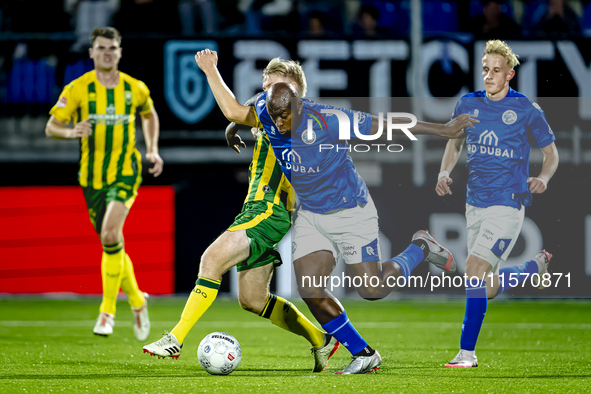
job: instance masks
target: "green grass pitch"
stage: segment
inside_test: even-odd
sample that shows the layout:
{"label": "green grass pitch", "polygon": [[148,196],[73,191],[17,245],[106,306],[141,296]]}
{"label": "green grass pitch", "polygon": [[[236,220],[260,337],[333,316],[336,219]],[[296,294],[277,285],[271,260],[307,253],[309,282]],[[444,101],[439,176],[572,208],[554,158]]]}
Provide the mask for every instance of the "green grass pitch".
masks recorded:
{"label": "green grass pitch", "polygon": [[[509,392],[524,393],[568,392],[579,393],[591,391],[591,301],[531,300],[523,301],[497,300],[490,302],[477,348],[480,366],[476,368],[443,368],[444,364],[455,356],[459,345],[459,337],[464,308],[462,300],[347,301],[344,305],[352,321],[372,346],[379,350],[384,360],[379,373],[360,376],[338,376],[331,373],[349,363],[349,353],[341,347],[324,373],[311,374],[313,362],[306,341],[274,326],[270,322],[241,310],[235,300],[219,298],[186,338],[181,357],[177,360],[155,358],[142,353],[142,344],[134,338],[131,326],[131,313],[125,302],[119,302],[114,336],[107,338],[94,336],[91,331],[98,311],[99,299],[88,297],[64,300],[24,297],[2,297],[0,301],[0,393],[58,393],[185,393],[208,392],[241,393],[254,392],[303,393],[372,393],[416,392],[435,393]],[[241,366],[229,376],[209,376],[198,364],[196,353],[199,342],[207,334],[214,331],[227,331],[238,339],[244,351]],[[171,330],[184,307],[185,297],[153,298],[150,305],[152,332],[147,343],[159,339],[164,330]],[[306,306],[298,303],[299,308],[309,316]]]}

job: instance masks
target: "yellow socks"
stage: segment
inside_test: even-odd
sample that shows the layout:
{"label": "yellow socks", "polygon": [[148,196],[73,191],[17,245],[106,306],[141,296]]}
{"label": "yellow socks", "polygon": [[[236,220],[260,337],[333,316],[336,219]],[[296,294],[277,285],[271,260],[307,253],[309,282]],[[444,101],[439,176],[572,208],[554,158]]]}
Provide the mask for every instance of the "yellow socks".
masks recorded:
{"label": "yellow socks", "polygon": [[260,316],[268,319],[274,324],[286,330],[303,337],[308,340],[313,347],[319,347],[324,345],[325,336],[324,332],[320,330],[312,323],[292,304],[288,301],[270,293],[266,304]]}
{"label": "yellow socks", "polygon": [[141,307],[145,302],[145,298],[138,286],[134,271],[133,265],[127,253],[123,252],[125,253],[123,267],[121,283],[121,288],[128,297],[130,305],[135,308]]}
{"label": "yellow socks", "polygon": [[101,267],[103,290],[103,299],[100,308],[100,312],[105,312],[114,315],[116,310],[116,302],[121,282],[125,253],[123,249],[123,242],[103,246],[104,251],[102,257]]}
{"label": "yellow socks", "polygon": [[180,320],[171,332],[177,338],[178,342],[182,344],[187,334],[207,309],[211,306],[217,295],[221,282],[219,281],[198,277],[195,288],[194,288],[191,293],[183,311]]}

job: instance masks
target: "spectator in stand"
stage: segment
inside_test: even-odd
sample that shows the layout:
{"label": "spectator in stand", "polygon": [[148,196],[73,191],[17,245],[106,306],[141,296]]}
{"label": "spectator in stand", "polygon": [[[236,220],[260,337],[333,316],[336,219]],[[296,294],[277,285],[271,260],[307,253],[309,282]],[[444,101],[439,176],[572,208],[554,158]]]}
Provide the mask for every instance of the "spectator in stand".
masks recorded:
{"label": "spectator in stand", "polygon": [[542,16],[540,20],[535,23],[532,32],[532,36],[539,38],[561,39],[575,37],[581,35],[581,25],[578,16],[568,4],[568,0],[549,0],[548,9],[546,13]]}
{"label": "spectator in stand", "polygon": [[76,40],[71,49],[74,52],[86,52],[91,45],[91,32],[96,28],[109,25],[112,17],[119,10],[120,0],[64,0],[64,7],[65,11],[72,15],[75,28]]}
{"label": "spectator in stand", "polygon": [[520,28],[518,24],[506,14],[502,13],[502,7],[505,0],[481,0],[482,4],[482,14],[477,15],[473,20],[471,31],[474,35],[476,39],[505,39],[514,38],[518,36],[520,32]]}
{"label": "spectator in stand", "polygon": [[386,36],[385,31],[378,26],[378,21],[380,16],[380,12],[375,6],[368,4],[363,4],[359,9],[357,16],[357,23],[353,27],[353,35],[358,37],[375,38]]}
{"label": "spectator in stand", "polygon": [[330,29],[330,23],[329,16],[325,13],[321,11],[316,10],[309,12],[308,19],[308,30],[305,34],[309,37],[316,38],[329,38],[337,36],[335,32]]}

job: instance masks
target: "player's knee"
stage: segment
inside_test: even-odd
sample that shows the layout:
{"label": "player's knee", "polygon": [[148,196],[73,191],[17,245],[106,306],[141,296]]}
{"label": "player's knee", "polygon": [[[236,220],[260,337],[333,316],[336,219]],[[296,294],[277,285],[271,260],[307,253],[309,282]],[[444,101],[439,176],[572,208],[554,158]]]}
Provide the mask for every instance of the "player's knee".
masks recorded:
{"label": "player's knee", "polygon": [[118,231],[114,228],[113,228],[106,227],[101,230],[100,238],[103,245],[109,245],[117,243],[120,241],[120,235]]}
{"label": "player's knee", "polygon": [[199,276],[203,277],[212,278],[216,278],[221,277],[222,274],[220,266],[216,259],[212,256],[206,252],[202,256],[200,261],[199,272]]}
{"label": "player's knee", "polygon": [[298,287],[299,292],[300,296],[304,299],[320,299],[326,297],[326,293],[324,288],[312,287]]}
{"label": "player's knee", "polygon": [[358,288],[357,290],[359,295],[364,299],[370,301],[375,301],[380,299],[383,298],[381,291],[378,287],[371,287]]}

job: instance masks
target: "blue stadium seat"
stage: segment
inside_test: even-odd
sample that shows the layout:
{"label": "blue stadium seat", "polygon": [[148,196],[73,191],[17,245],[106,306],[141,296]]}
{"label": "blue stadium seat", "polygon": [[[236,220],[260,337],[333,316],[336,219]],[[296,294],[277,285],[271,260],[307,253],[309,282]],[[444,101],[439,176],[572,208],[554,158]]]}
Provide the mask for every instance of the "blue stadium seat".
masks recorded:
{"label": "blue stadium seat", "polygon": [[[470,0],[470,17],[474,17],[478,15],[482,15],[482,0]],[[510,1],[505,1],[502,5],[502,13],[507,15],[512,19],[514,19],[514,15],[513,6]]]}
{"label": "blue stadium seat", "polygon": [[19,104],[23,102],[22,93],[22,82],[24,70],[24,64],[27,60],[19,59],[15,59],[10,72],[7,93],[7,102],[10,104]]}
{"label": "blue stadium seat", "polygon": [[410,23],[410,0],[388,1],[368,0],[363,2],[363,4],[367,4],[375,7],[379,12],[380,16],[378,22],[378,27],[382,28],[395,35],[408,35]]}
{"label": "blue stadium seat", "polygon": [[459,28],[458,14],[457,10],[458,4],[454,1],[432,0],[424,0],[422,5],[423,7],[423,30],[426,32],[457,32]]}
{"label": "blue stadium seat", "polygon": [[[457,32],[459,29],[459,23],[457,10],[458,6],[457,1],[433,0],[423,0],[423,30],[426,32]],[[364,1],[363,4],[370,4],[375,7],[380,11],[380,18],[378,22],[378,26],[385,28],[395,34],[408,34],[410,25],[410,0],[391,1],[369,1]]]}
{"label": "blue stadium seat", "polygon": [[86,59],[84,60],[80,60],[73,63],[68,64],[65,69],[64,74],[64,86],[74,80],[78,78],[87,72],[92,70],[94,67],[94,62],[90,59]]}
{"label": "blue stadium seat", "polygon": [[34,61],[26,61],[23,65],[23,72],[21,75],[22,79],[21,82],[22,96],[21,96],[24,103],[31,104],[35,102],[34,98],[35,98],[34,92],[35,88],[35,77],[36,65]]}
{"label": "blue stadium seat", "polygon": [[52,91],[55,84],[55,67],[49,64],[47,59],[41,59],[35,63],[35,91],[34,89],[35,96],[33,99],[35,103],[44,104],[52,104]]}
{"label": "blue stadium seat", "polygon": [[524,8],[522,24],[522,29],[526,31],[531,30],[536,23],[541,19],[548,9],[548,4],[547,0],[530,0],[524,2]]}
{"label": "blue stadium seat", "polygon": [[591,1],[587,2],[584,6],[582,22],[582,28],[584,36],[589,37],[591,37]]}

